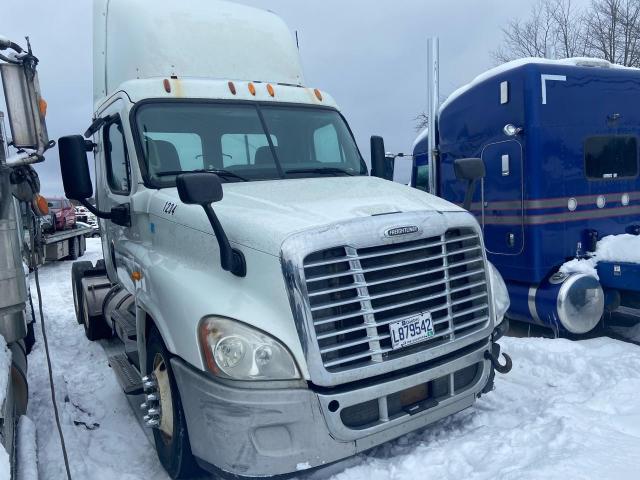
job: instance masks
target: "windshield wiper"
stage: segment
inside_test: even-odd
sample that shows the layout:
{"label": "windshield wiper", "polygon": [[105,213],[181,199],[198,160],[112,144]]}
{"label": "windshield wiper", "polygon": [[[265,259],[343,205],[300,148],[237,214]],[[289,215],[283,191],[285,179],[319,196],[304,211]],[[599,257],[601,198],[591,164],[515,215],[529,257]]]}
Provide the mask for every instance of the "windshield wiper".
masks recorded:
{"label": "windshield wiper", "polygon": [[171,171],[167,171],[155,173],[155,175],[159,177],[180,175],[186,173],[212,173],[224,178],[234,178],[240,180],[244,182],[249,182],[249,179],[246,178],[227,170],[219,169],[198,169],[196,170],[189,170],[185,171],[179,170]]}
{"label": "windshield wiper", "polygon": [[350,176],[355,176],[355,174],[349,171],[338,168],[330,167],[321,167],[319,168],[309,168],[305,169],[303,168],[299,169],[287,170],[284,174],[304,174],[308,173],[323,174],[333,175],[336,176],[342,174]]}

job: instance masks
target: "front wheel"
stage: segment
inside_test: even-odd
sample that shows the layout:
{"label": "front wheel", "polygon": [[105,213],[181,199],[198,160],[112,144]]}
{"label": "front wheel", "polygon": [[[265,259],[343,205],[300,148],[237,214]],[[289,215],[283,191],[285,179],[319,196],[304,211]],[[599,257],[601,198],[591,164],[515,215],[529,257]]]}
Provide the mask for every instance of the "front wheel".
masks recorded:
{"label": "front wheel", "polygon": [[155,426],[153,432],[157,453],[161,463],[172,479],[180,479],[189,478],[200,472],[192,453],[188,436],[186,421],[177,386],[170,364],[171,355],[166,348],[158,330],[154,327],[150,332],[147,343],[146,362],[146,370],[155,385],[155,394],[157,398],[157,412],[154,416]]}

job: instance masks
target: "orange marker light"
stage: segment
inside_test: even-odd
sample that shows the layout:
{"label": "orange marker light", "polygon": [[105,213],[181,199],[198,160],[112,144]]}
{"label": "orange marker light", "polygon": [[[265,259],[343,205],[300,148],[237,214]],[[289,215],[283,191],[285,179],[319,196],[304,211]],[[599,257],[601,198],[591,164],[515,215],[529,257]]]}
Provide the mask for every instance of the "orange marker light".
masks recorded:
{"label": "orange marker light", "polygon": [[315,89],[314,91],[315,95],[319,101],[323,101],[323,97],[322,94],[319,89]]}
{"label": "orange marker light", "polygon": [[253,83],[249,83],[248,86],[248,88],[251,94],[254,96],[256,95],[256,89],[254,84]]}
{"label": "orange marker light", "polygon": [[142,273],[138,271],[134,271],[131,273],[131,277],[133,281],[140,281],[142,278]]}
{"label": "orange marker light", "polygon": [[229,83],[228,81],[228,85],[230,92],[234,95],[236,95],[237,91],[234,83],[230,81]]}
{"label": "orange marker light", "polygon": [[40,98],[38,104],[39,102],[39,110],[40,114],[42,117],[46,117],[48,104],[47,103],[43,98]]}
{"label": "orange marker light", "polygon": [[42,195],[36,194],[33,199],[32,203],[35,213],[39,216],[45,216],[49,214],[48,201]]}
{"label": "orange marker light", "polygon": [[171,84],[169,80],[168,79],[164,79],[163,82],[164,89],[167,93],[171,93]]}
{"label": "orange marker light", "polygon": [[270,96],[273,97],[275,96],[275,92],[274,88],[271,84],[267,84],[267,90]]}

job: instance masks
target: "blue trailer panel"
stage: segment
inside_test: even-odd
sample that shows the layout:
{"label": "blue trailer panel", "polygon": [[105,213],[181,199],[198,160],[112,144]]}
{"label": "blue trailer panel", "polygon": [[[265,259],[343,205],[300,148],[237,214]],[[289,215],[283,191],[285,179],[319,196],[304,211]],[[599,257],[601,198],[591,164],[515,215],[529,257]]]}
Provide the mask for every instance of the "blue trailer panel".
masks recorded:
{"label": "blue trailer panel", "polygon": [[[450,97],[441,107],[438,121],[437,194],[453,202],[462,204],[466,185],[455,177],[453,163],[458,158],[479,157],[485,162],[486,175],[476,192],[471,208],[483,228],[488,256],[502,274],[512,293],[512,316],[538,323],[554,325],[551,311],[557,307],[557,289],[551,287],[550,279],[567,260],[587,255],[601,237],[640,230],[640,184],[638,161],[638,138],[640,131],[640,70],[614,66],[604,62],[580,59],[567,61],[518,61],[488,72]],[[627,274],[625,283],[610,275],[603,264],[600,285],[604,291],[625,289],[627,298],[640,291],[640,279]],[[424,172],[430,163],[425,136],[414,145],[414,186],[425,189]],[[602,295],[592,290],[583,300],[587,303]],[[590,282],[580,281],[581,289]],[[538,297],[544,298],[537,309]]]}

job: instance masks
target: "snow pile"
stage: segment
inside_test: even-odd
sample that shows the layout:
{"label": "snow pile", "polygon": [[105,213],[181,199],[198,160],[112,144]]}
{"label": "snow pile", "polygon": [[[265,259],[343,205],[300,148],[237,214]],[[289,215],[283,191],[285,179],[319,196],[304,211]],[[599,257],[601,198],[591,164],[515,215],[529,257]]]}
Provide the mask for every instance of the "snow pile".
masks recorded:
{"label": "snow pile", "polygon": [[[11,363],[11,353],[6,344],[4,338],[0,335],[0,407],[4,404],[9,379]],[[0,479],[10,479],[10,461],[9,456],[5,449],[0,445]]]}
{"label": "snow pile", "polygon": [[597,269],[597,265],[600,261],[611,262],[640,263],[640,236],[628,234],[622,234],[620,235],[613,235],[605,237],[598,242],[596,252],[588,258],[582,259],[574,259],[561,266],[560,271],[567,274],[574,273],[584,273],[598,278]]}
{"label": "snow pile", "polygon": [[17,480],[38,480],[37,457],[36,432],[36,427],[32,421],[24,414],[20,419],[18,424],[17,457],[18,470],[17,473]]}
{"label": "snow pile", "polygon": [[[71,261],[63,261],[45,265],[40,271],[40,276],[57,400],[73,478],[104,480],[111,479],[134,480],[151,478],[161,480],[168,478],[158,461],[155,451],[139,424],[108,363],[105,351],[100,343],[87,341],[83,328],[76,320],[70,281]],[[36,327],[36,343],[29,359],[29,396],[28,415],[37,426],[38,463],[40,478],[50,480],[65,480],[66,475],[54,418],[41,330],[38,323]],[[87,252],[82,259],[94,262],[102,257],[100,239],[87,239]],[[35,293],[35,283],[30,287]]]}
{"label": "snow pile", "polygon": [[367,456],[360,456],[361,464],[336,475],[332,480],[357,480],[492,479],[517,480],[637,479],[640,454],[640,347],[604,338],[579,342],[558,339],[506,338],[500,341],[515,362],[511,374],[496,377],[496,390],[481,398],[474,407],[435,424],[421,432],[408,435],[376,449]]}
{"label": "snow pile", "polygon": [[9,378],[9,374],[11,366],[11,353],[6,344],[4,339],[0,334],[0,405],[4,404]]}

